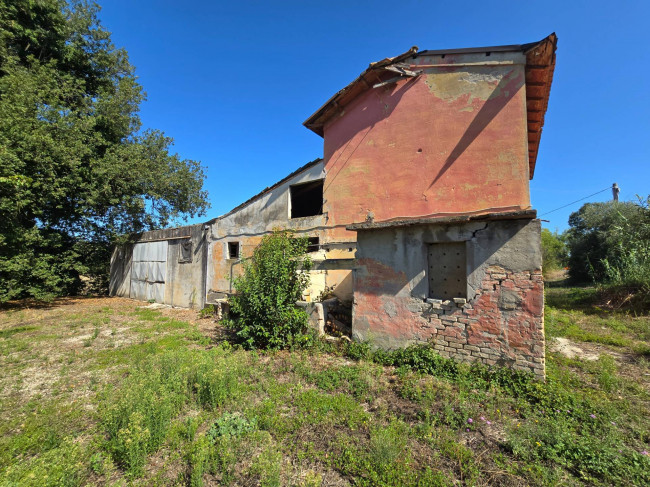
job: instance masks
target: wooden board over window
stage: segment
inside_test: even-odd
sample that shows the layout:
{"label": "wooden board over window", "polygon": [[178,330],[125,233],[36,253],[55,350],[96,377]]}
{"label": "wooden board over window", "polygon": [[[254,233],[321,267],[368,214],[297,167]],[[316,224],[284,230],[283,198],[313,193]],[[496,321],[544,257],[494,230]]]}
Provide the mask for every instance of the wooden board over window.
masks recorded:
{"label": "wooden board over window", "polygon": [[428,245],[428,255],[429,297],[436,299],[440,299],[467,298],[466,242],[455,242],[453,243],[436,243]]}
{"label": "wooden board over window", "polygon": [[192,263],[192,243],[190,239],[187,239],[180,242],[179,249],[179,263]]}

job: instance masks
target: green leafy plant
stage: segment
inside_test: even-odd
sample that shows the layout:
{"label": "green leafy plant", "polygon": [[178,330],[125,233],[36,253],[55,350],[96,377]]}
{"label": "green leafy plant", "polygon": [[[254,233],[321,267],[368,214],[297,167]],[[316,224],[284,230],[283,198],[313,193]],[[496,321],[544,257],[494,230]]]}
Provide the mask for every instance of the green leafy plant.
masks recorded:
{"label": "green leafy plant", "polygon": [[203,476],[212,454],[213,447],[210,442],[210,441],[205,435],[201,435],[193,442],[188,456],[189,476],[189,485],[192,487],[201,487],[203,484]]}
{"label": "green leafy plant", "polygon": [[207,436],[214,442],[217,438],[224,437],[238,437],[247,432],[255,430],[257,426],[257,422],[255,418],[249,420],[245,417],[239,414],[233,413],[224,413],[221,417],[216,420],[209,430]]}
{"label": "green leafy plant", "polygon": [[307,254],[308,238],[295,238],[291,232],[277,230],[265,236],[251,258],[244,261],[242,276],[235,278],[234,283],[236,294],[230,298],[231,316],[224,324],[233,328],[245,347],[250,348],[283,348],[308,344],[312,338],[307,332],[307,313],[296,305],[309,284],[309,272],[312,263]]}
{"label": "green leafy plant", "polygon": [[204,308],[200,310],[199,314],[199,318],[203,319],[204,318],[212,317],[216,316],[216,309],[215,305],[211,304],[207,304]]}

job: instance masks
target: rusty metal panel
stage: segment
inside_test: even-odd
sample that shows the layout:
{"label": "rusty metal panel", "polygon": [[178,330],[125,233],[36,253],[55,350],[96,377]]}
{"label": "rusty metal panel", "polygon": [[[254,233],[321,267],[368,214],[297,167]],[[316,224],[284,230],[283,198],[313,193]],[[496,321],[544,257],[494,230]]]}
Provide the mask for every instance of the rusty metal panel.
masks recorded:
{"label": "rusty metal panel", "polygon": [[429,244],[428,250],[429,297],[437,299],[467,298],[466,242],[454,242],[452,243],[439,243]]}

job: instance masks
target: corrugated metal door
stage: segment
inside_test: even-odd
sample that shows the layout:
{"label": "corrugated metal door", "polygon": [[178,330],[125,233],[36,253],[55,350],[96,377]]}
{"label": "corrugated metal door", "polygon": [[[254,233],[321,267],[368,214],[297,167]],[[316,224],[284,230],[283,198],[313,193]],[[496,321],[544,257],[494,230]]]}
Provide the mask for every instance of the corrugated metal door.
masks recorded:
{"label": "corrugated metal door", "polygon": [[452,243],[440,243],[430,244],[428,249],[429,279],[429,297],[439,299],[450,299],[458,297],[467,297],[466,252],[466,246],[465,242],[454,242]]}
{"label": "corrugated metal door", "polygon": [[158,241],[156,242],[146,242],[134,244],[133,252],[133,256],[131,276],[131,290],[130,297],[144,301],[152,300],[159,303],[164,303],[165,288],[166,268],[168,245],[168,241]]}

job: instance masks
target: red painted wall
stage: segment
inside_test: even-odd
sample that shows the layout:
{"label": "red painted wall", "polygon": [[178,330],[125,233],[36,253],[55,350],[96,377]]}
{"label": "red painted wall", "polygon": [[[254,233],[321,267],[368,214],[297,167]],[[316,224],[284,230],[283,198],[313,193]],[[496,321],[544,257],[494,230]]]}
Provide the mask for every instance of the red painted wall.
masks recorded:
{"label": "red painted wall", "polygon": [[[363,221],[370,215],[375,221],[449,213],[490,212],[496,209],[525,208],[530,207],[524,66],[519,64],[509,65],[436,68],[418,77],[367,91],[356,99],[338,115],[329,120],[324,129],[324,153],[326,173],[324,209],[329,215],[328,226]],[[354,233],[336,227],[330,230],[331,239],[354,238]],[[424,56],[417,61],[424,64],[430,61]]]}

